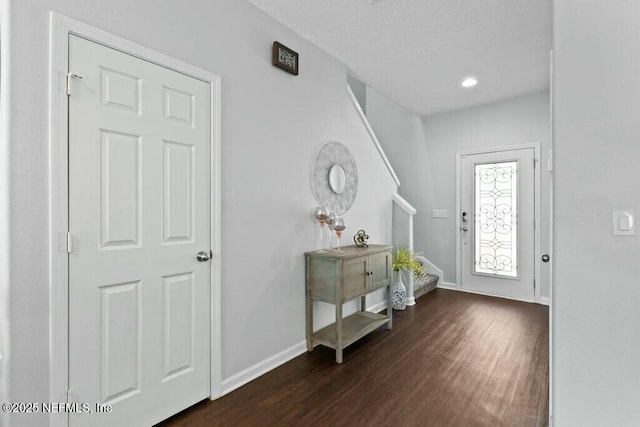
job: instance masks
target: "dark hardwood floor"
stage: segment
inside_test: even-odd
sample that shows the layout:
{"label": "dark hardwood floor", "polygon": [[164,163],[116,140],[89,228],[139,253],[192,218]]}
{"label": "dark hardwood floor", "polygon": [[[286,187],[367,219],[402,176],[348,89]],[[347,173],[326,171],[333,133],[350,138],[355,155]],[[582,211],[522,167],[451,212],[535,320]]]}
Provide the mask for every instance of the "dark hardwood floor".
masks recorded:
{"label": "dark hardwood floor", "polygon": [[335,364],[333,350],[319,346],[216,401],[204,401],[160,424],[168,426],[545,426],[548,418],[548,307],[458,292],[437,289],[418,300],[417,305],[402,312],[394,311],[394,329],[380,329],[347,348],[343,365]]}

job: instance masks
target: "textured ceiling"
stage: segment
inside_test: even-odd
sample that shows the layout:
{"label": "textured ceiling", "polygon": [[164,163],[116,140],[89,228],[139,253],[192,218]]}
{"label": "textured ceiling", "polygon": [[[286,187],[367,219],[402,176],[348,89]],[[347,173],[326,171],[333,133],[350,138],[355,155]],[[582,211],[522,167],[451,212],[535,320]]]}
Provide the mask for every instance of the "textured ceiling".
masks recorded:
{"label": "textured ceiling", "polygon": [[[549,85],[549,53],[552,37],[552,21],[551,0],[248,0],[348,66],[354,76],[420,116],[469,107],[548,89]],[[460,82],[467,74],[478,77],[479,84],[473,89],[460,89]],[[305,57],[301,54],[301,76]]]}

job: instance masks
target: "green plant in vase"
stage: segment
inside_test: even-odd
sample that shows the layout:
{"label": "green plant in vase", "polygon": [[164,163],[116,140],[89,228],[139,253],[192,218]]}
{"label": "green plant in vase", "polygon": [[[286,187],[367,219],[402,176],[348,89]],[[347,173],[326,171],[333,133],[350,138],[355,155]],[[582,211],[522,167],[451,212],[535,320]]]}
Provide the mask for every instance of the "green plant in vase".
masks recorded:
{"label": "green plant in vase", "polygon": [[407,249],[400,245],[392,254],[392,267],[394,271],[408,270],[413,273],[414,277],[418,278],[422,277],[425,273],[423,266],[418,262],[416,253],[412,250]]}

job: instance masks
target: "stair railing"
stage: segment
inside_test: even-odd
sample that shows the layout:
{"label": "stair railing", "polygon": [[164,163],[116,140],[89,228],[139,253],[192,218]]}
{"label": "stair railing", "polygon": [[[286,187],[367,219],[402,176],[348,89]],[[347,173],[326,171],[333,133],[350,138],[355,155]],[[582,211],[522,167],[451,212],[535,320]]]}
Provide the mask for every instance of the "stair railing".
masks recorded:
{"label": "stair railing", "polygon": [[[413,222],[413,218],[417,211],[412,205],[397,193],[393,195],[393,201],[402,211],[408,215],[408,249],[413,252],[414,249]],[[407,290],[407,302],[406,304],[410,306],[415,305],[414,284],[414,278],[413,274],[405,274],[405,278]]]}

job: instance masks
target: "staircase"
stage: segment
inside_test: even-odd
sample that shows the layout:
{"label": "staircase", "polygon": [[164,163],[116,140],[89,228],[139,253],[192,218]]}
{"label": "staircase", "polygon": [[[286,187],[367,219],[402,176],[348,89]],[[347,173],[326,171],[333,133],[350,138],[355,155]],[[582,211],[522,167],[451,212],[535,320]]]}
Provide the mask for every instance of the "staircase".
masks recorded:
{"label": "staircase", "polygon": [[435,289],[439,280],[443,276],[443,271],[428,260],[422,256],[418,255],[417,258],[418,262],[422,265],[426,273],[424,277],[415,282],[414,297],[417,298]]}
{"label": "staircase", "polygon": [[435,289],[439,280],[439,276],[434,274],[427,273],[423,278],[414,281],[414,296],[416,299]]}
{"label": "staircase", "polygon": [[[414,207],[397,193],[393,197],[394,206],[398,206],[398,212],[407,223],[400,225],[397,222],[396,212],[394,209],[393,236],[394,241],[397,245],[401,243],[410,250],[414,250],[413,221],[413,217],[417,212]],[[431,291],[437,287],[438,280],[444,274],[441,270],[422,256],[418,256],[418,260],[423,266],[427,274],[420,279],[414,280],[413,275],[404,282],[407,286],[407,305],[415,305],[415,299]],[[400,182],[372,128],[361,105],[352,90],[348,83],[346,89],[351,101],[377,150],[385,164],[390,174],[397,186],[400,186]],[[401,228],[406,230],[406,233],[400,231]]]}
{"label": "staircase", "polygon": [[[417,211],[413,206],[397,193],[393,197],[394,205],[398,207],[393,212],[393,236],[395,243],[403,245],[410,250],[414,249],[413,228],[413,217]],[[418,255],[417,260],[423,267],[427,274],[421,278],[414,278],[412,274],[404,278],[405,286],[407,286],[407,305],[414,305],[417,298],[431,291],[436,288],[439,278],[442,277],[443,272],[428,260],[422,256]]]}

